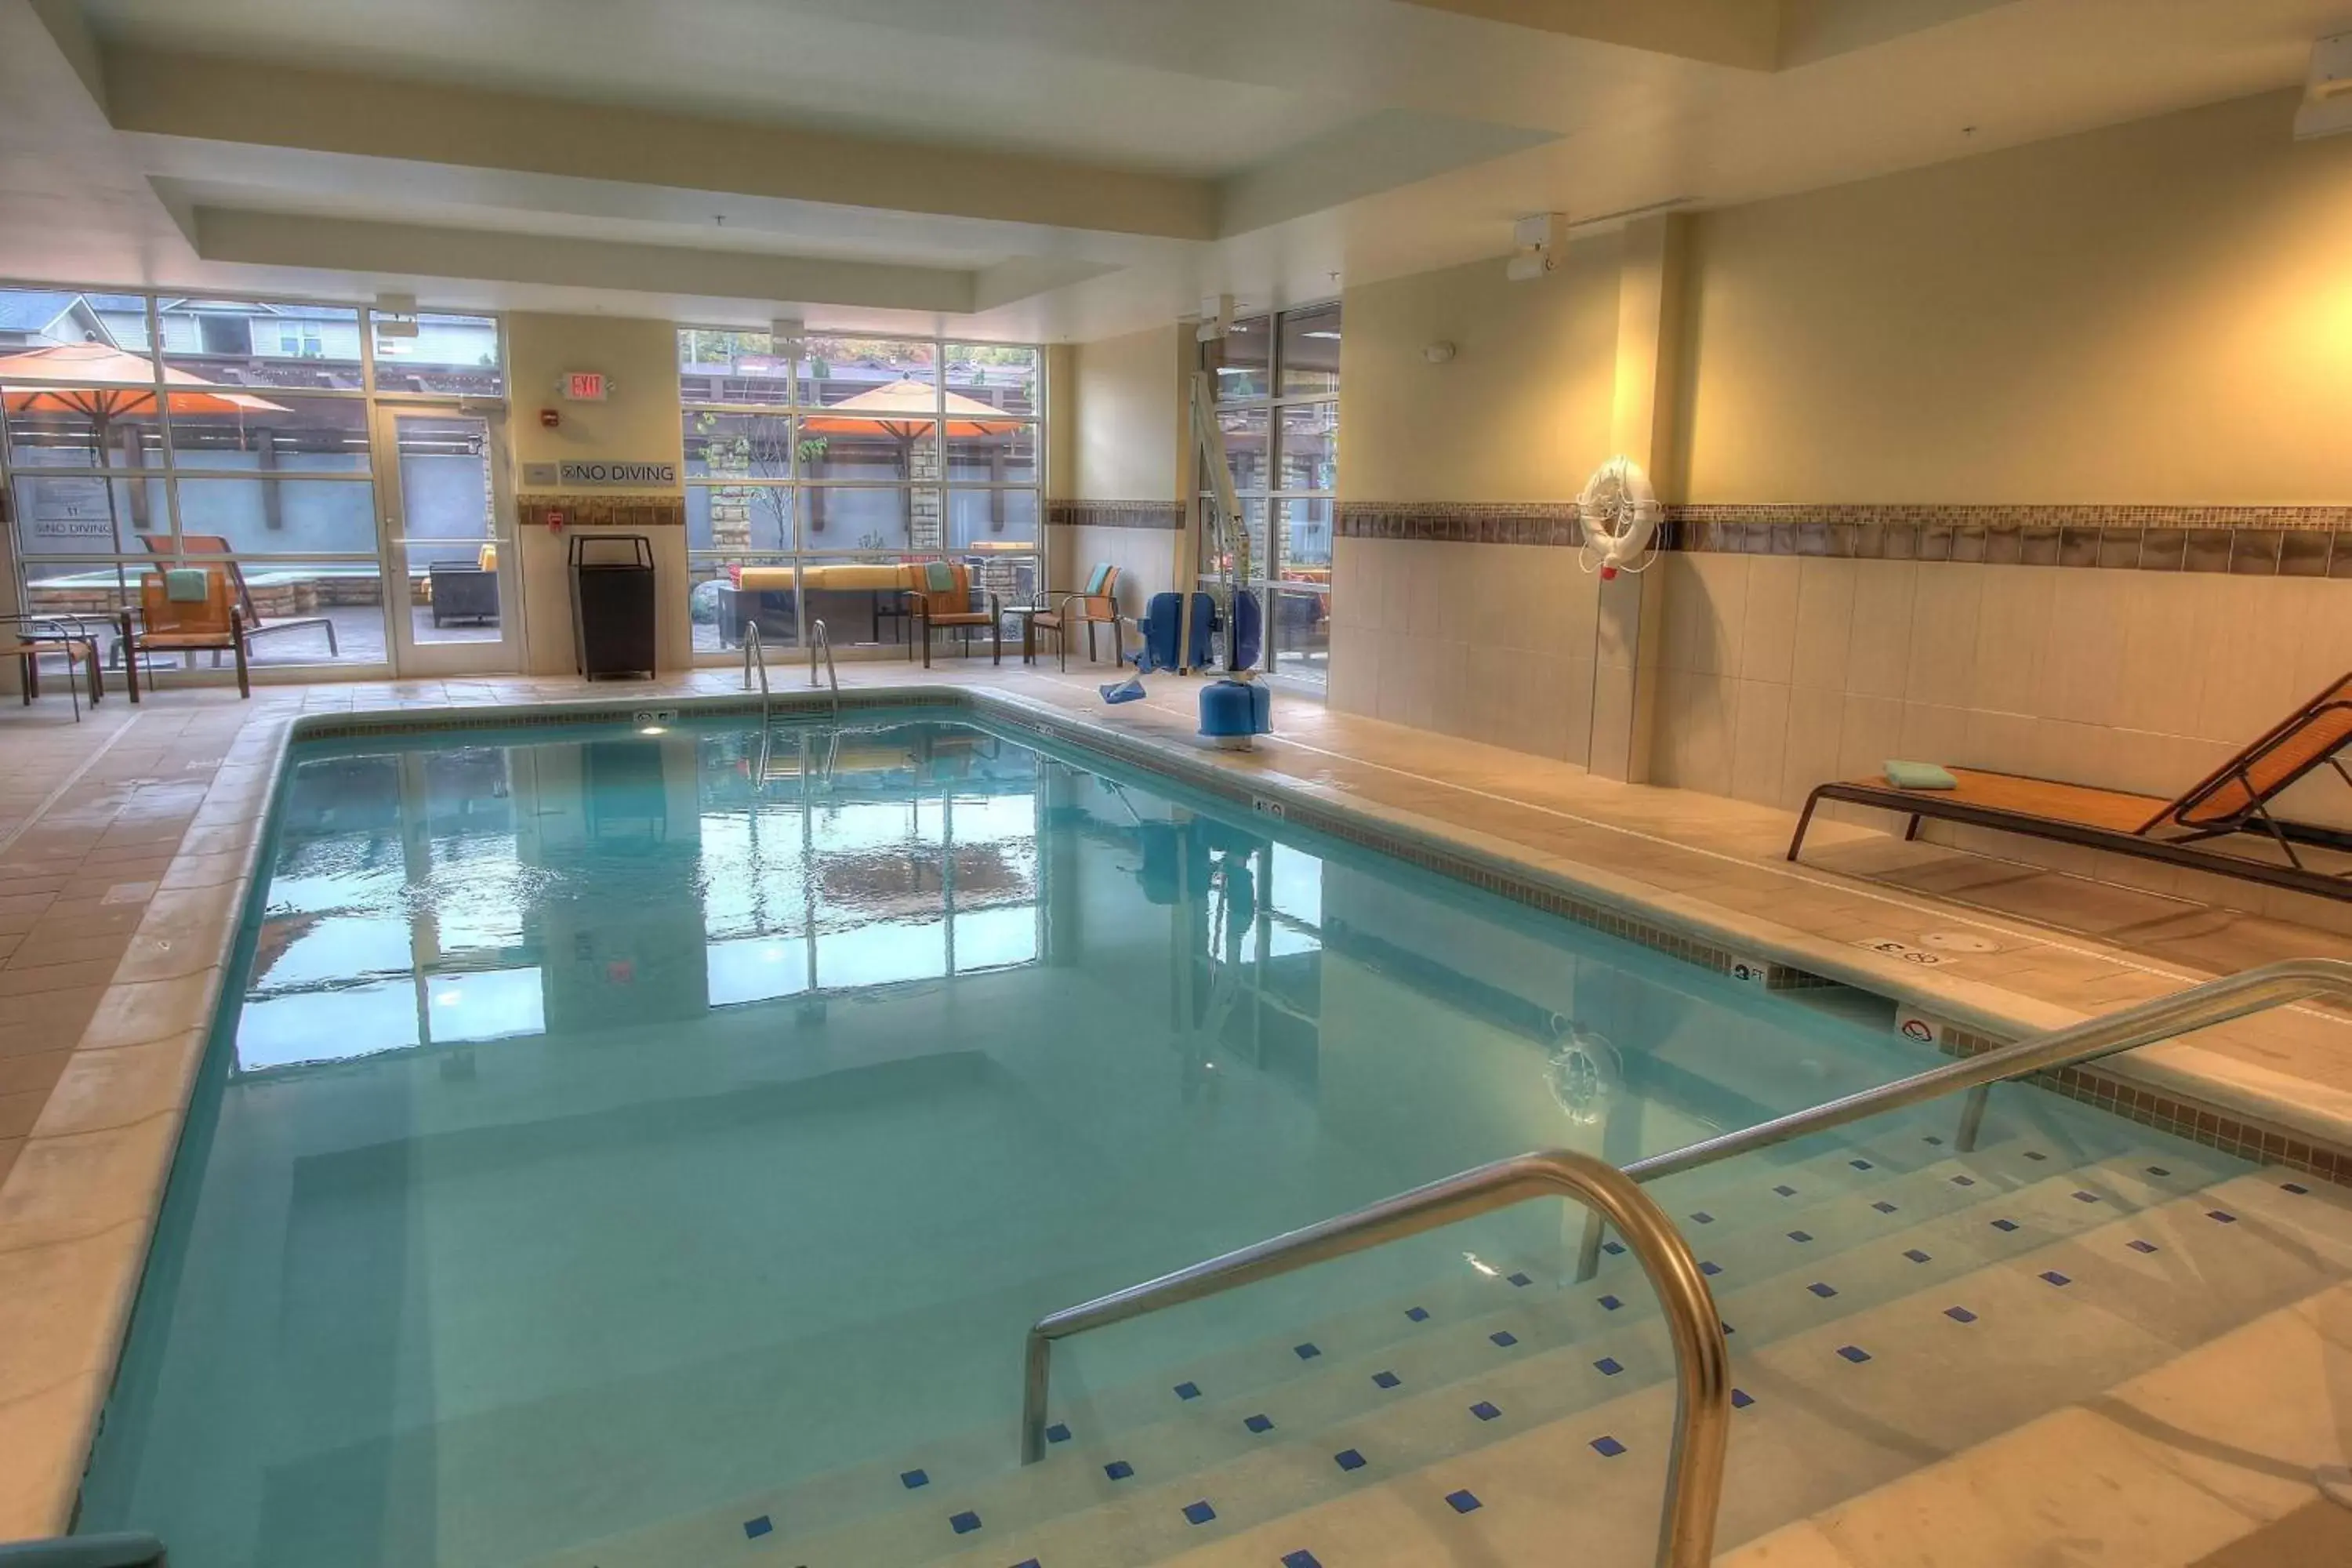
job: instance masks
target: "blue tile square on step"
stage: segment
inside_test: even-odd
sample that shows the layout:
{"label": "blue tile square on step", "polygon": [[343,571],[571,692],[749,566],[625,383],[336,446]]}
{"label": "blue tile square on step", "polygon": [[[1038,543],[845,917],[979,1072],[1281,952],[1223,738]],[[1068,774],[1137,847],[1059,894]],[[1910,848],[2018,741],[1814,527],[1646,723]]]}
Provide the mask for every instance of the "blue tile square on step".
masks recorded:
{"label": "blue tile square on step", "polygon": [[1811,1234],[1802,1230],[1792,1230],[1787,1234],[1788,1238],[1792,1241],[1800,1243],[1810,1243],[1812,1239]]}
{"label": "blue tile square on step", "polygon": [[2168,1168],[2152,1165],[2145,1168],[2147,1173],[2154,1176],[2162,1177],[2169,1176],[2171,1173]]}
{"label": "blue tile square on step", "polygon": [[1069,1440],[1071,1434],[1069,1427],[1066,1424],[1056,1423],[1046,1428],[1046,1436],[1049,1442],[1058,1443]]}
{"label": "blue tile square on step", "polygon": [[2236,1215],[2226,1211],[2217,1209],[2208,1212],[2208,1216],[2219,1223],[2229,1224],[2236,1223]]}
{"label": "blue tile square on step", "polygon": [[1500,1409],[1490,1402],[1481,1401],[1469,1407],[1470,1413],[1482,1421],[1489,1421],[1498,1418],[1501,1414]]}
{"label": "blue tile square on step", "polygon": [[1990,1222],[1992,1227],[2004,1232],[2014,1232],[2020,1228],[2018,1222],[2006,1218],[1999,1218]]}
{"label": "blue tile square on step", "polygon": [[1318,1560],[1310,1551],[1301,1550],[1287,1553],[1280,1559],[1281,1568],[1323,1568]]}
{"label": "blue tile square on step", "polygon": [[1955,1176],[1951,1178],[1953,1184],[1959,1186],[1966,1187],[1976,1184],[1975,1178],[1964,1174]]}
{"label": "blue tile square on step", "polygon": [[1334,1454],[1334,1460],[1343,1471],[1352,1471],[1363,1468],[1368,1462],[1359,1450],[1349,1448]]}
{"label": "blue tile square on step", "polygon": [[1916,1264],[1922,1264],[1931,1260],[1933,1256],[1918,1248],[1906,1249],[1904,1257]]}
{"label": "blue tile square on step", "polygon": [[1599,1299],[1599,1303],[1605,1310],[1615,1311],[1622,1306],[1622,1300],[1612,1295],[1604,1295]]}
{"label": "blue tile square on step", "polygon": [[774,1528],[770,1516],[762,1515],[744,1522],[742,1528],[747,1539],[757,1539],[772,1532]]}
{"label": "blue tile square on step", "polygon": [[1430,1314],[1425,1308],[1416,1306],[1406,1310],[1405,1314],[1410,1321],[1417,1322],[1426,1321]]}
{"label": "blue tile square on step", "polygon": [[1273,1428],[1274,1424],[1270,1417],[1261,1413],[1253,1415],[1245,1418],[1244,1424],[1246,1429],[1253,1433],[1261,1434]]}
{"label": "blue tile square on step", "polygon": [[1977,1321],[1977,1315],[1964,1307],[1953,1306],[1945,1310],[1944,1315],[1955,1321],[1965,1324]]}
{"label": "blue tile square on step", "polygon": [[1714,1216],[1709,1213],[1703,1211],[1695,1211],[1690,1217],[1696,1223],[1704,1225],[1714,1223]]}
{"label": "blue tile square on step", "polygon": [[1754,1397],[1739,1388],[1735,1387],[1732,1391],[1731,1401],[1733,1408],[1739,1409],[1748,1407],[1755,1403]]}
{"label": "blue tile square on step", "polygon": [[2048,1270],[2041,1273],[2038,1277],[2050,1285],[2063,1287],[2071,1284],[2071,1279],[2063,1273],[2054,1270]]}
{"label": "blue tile square on step", "polygon": [[1015,1564],[1013,1568],[1041,1568],[1040,1561],[1034,1557]]}
{"label": "blue tile square on step", "polygon": [[1508,1282],[1515,1287],[1523,1288],[1532,1284],[1531,1277],[1523,1272],[1516,1272],[1508,1277]]}
{"label": "blue tile square on step", "polygon": [[1204,1524],[1215,1519],[1216,1513],[1208,1501],[1202,1500],[1185,1505],[1181,1511],[1189,1522],[1194,1525]]}
{"label": "blue tile square on step", "polygon": [[1896,1212],[1898,1206],[1889,1201],[1880,1200],[1873,1203],[1872,1206],[1877,1212],[1884,1214],[1891,1214]]}
{"label": "blue tile square on step", "polygon": [[1858,1171],[1868,1171],[1874,1168],[1873,1163],[1869,1161],[1862,1159],[1853,1159],[1849,1162],[1851,1167]]}
{"label": "blue tile square on step", "polygon": [[1834,1288],[1824,1282],[1816,1281],[1809,1284],[1807,1288],[1813,1295],[1825,1300],[1835,1297],[1838,1293]]}
{"label": "blue tile square on step", "polygon": [[953,1531],[958,1534],[971,1533],[982,1528],[982,1520],[976,1511],[966,1510],[952,1515],[949,1521]]}
{"label": "blue tile square on step", "polygon": [[1498,1331],[1489,1335],[1490,1341],[1498,1347],[1508,1348],[1517,1343],[1516,1335],[1507,1331]]}
{"label": "blue tile square on step", "polygon": [[2048,1157],[2046,1153],[2036,1151],[2026,1151],[2023,1157],[2029,1160],[2036,1162],[2044,1162]]}
{"label": "blue tile square on step", "polygon": [[1594,1367],[1605,1376],[1615,1376],[1623,1371],[1622,1363],[1611,1357],[1603,1357],[1594,1363]]}
{"label": "blue tile square on step", "polygon": [[2129,1247],[2143,1254],[2153,1253],[2158,1250],[2156,1245],[2142,1239],[2135,1238],[2126,1243]]}
{"label": "blue tile square on step", "polygon": [[1722,1271],[1720,1266],[1711,1261],[1702,1260],[1699,1265],[1702,1273],[1709,1277],[1719,1275]]}
{"label": "blue tile square on step", "polygon": [[1311,1342],[1298,1344],[1294,1347],[1294,1352],[1301,1360],[1312,1359],[1321,1354],[1318,1347]]}
{"label": "blue tile square on step", "polygon": [[1603,1242],[1603,1250],[1612,1256],[1621,1256],[1625,1253],[1624,1244],[1612,1240]]}
{"label": "blue tile square on step", "polygon": [[1943,1145],[1944,1140],[1938,1135],[1925,1135],[1924,1141],[1930,1145],[1937,1146]]}
{"label": "blue tile square on step", "polygon": [[899,1478],[903,1487],[908,1489],[918,1489],[928,1484],[929,1479],[925,1469],[916,1468],[901,1473]]}
{"label": "blue tile square on step", "polygon": [[2071,1194],[2077,1201],[2088,1204],[2095,1204],[2101,1201],[2100,1197],[2095,1194],[2086,1191],[2079,1190]]}
{"label": "blue tile square on step", "polygon": [[1189,1381],[1174,1386],[1173,1392],[1180,1400],[1190,1400],[1199,1397],[1201,1392],[1196,1384]]}
{"label": "blue tile square on step", "polygon": [[1446,1495],[1445,1500],[1458,1513],[1466,1514],[1483,1506],[1480,1500],[1468,1489],[1461,1489]]}
{"label": "blue tile square on step", "polygon": [[1625,1446],[1612,1436],[1605,1435],[1591,1441],[1591,1447],[1605,1458],[1612,1458],[1620,1456],[1626,1452]]}
{"label": "blue tile square on step", "polygon": [[1869,1353],[1857,1346],[1848,1345],[1839,1348],[1836,1353],[1850,1363],[1857,1364],[1868,1362],[1872,1359]]}
{"label": "blue tile square on step", "polygon": [[1375,1385],[1383,1389],[1394,1388],[1400,1384],[1402,1379],[1392,1371],[1384,1370],[1374,1374],[1371,1380]]}
{"label": "blue tile square on step", "polygon": [[1129,1461],[1116,1460],[1104,1465],[1104,1468],[1107,1478],[1115,1481],[1129,1479],[1134,1474],[1133,1467]]}
{"label": "blue tile square on step", "polygon": [[1776,1194],[1785,1197],[1790,1197],[1796,1195],[1798,1190],[1792,1186],[1785,1184],[1775,1185],[1773,1190]]}
{"label": "blue tile square on step", "polygon": [[2308,1188],[2303,1184],[2292,1182],[2281,1183],[2282,1190],[2290,1194],[2297,1195],[2307,1195],[2309,1192]]}

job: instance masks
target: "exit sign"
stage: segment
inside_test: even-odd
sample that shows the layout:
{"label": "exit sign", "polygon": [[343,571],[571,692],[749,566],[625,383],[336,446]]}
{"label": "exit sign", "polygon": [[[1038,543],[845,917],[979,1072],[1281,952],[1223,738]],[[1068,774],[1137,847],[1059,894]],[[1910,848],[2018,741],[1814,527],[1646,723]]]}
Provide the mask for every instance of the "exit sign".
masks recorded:
{"label": "exit sign", "polygon": [[572,372],[566,374],[562,394],[568,401],[604,401],[607,396],[609,388],[606,375],[597,372]]}

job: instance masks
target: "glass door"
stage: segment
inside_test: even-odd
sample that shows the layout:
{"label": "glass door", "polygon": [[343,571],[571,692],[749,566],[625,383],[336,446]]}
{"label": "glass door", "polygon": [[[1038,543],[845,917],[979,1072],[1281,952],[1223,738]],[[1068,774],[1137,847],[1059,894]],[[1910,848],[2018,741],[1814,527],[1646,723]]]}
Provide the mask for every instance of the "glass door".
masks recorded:
{"label": "glass door", "polygon": [[521,668],[518,580],[502,428],[499,419],[459,407],[404,402],[377,409],[377,434],[388,605],[395,671],[405,676],[508,671]]}

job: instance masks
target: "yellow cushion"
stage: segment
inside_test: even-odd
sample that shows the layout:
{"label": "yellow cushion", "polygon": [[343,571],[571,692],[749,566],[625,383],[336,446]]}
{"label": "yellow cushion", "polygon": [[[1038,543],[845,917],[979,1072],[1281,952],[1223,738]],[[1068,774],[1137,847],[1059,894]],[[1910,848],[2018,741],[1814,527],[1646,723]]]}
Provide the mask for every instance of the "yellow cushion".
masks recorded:
{"label": "yellow cushion", "polygon": [[497,567],[497,545],[493,542],[485,542],[478,551],[478,568],[483,571],[495,571]]}
{"label": "yellow cushion", "polygon": [[854,563],[807,567],[803,571],[806,584],[811,590],[843,591],[895,589],[905,585],[908,580],[904,570],[900,565]]}
{"label": "yellow cushion", "polygon": [[791,590],[793,585],[793,574],[792,567],[762,566],[746,566],[740,569],[739,586],[743,591],[761,591]]}

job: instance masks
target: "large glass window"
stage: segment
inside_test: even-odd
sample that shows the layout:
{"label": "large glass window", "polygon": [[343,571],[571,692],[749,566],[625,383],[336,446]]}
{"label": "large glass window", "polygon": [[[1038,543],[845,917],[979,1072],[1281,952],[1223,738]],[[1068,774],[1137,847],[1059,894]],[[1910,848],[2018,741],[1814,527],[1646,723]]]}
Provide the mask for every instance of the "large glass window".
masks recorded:
{"label": "large glass window", "polygon": [[[108,617],[140,606],[142,582],[157,566],[180,565],[224,574],[248,622],[274,634],[252,642],[257,663],[379,665],[388,662],[371,404],[417,395],[503,396],[502,342],[495,317],[428,314],[397,319],[343,305],[30,288],[0,289],[0,485],[8,494],[27,610]],[[487,513],[462,538],[487,532]]]}
{"label": "large glass window", "polygon": [[[1339,382],[1341,307],[1332,302],[1236,321],[1225,338],[1202,345],[1201,363],[1214,379],[1221,430],[1250,542],[1250,584],[1267,612],[1264,668],[1318,683],[1326,679],[1329,643],[1333,508],[1339,450]],[[1230,564],[1204,530],[1200,567],[1203,583],[1215,580]]]}
{"label": "large glass window", "polygon": [[992,591],[1006,605],[1025,601],[1037,588],[1041,508],[1040,351],[1032,346],[825,333],[783,342],[762,331],[685,328],[677,331],[688,504],[691,623],[698,653],[722,655],[755,633],[763,643],[796,643],[810,620],[824,619],[834,645],[898,641],[908,634],[900,584],[911,564],[944,560],[961,563],[975,596]]}

